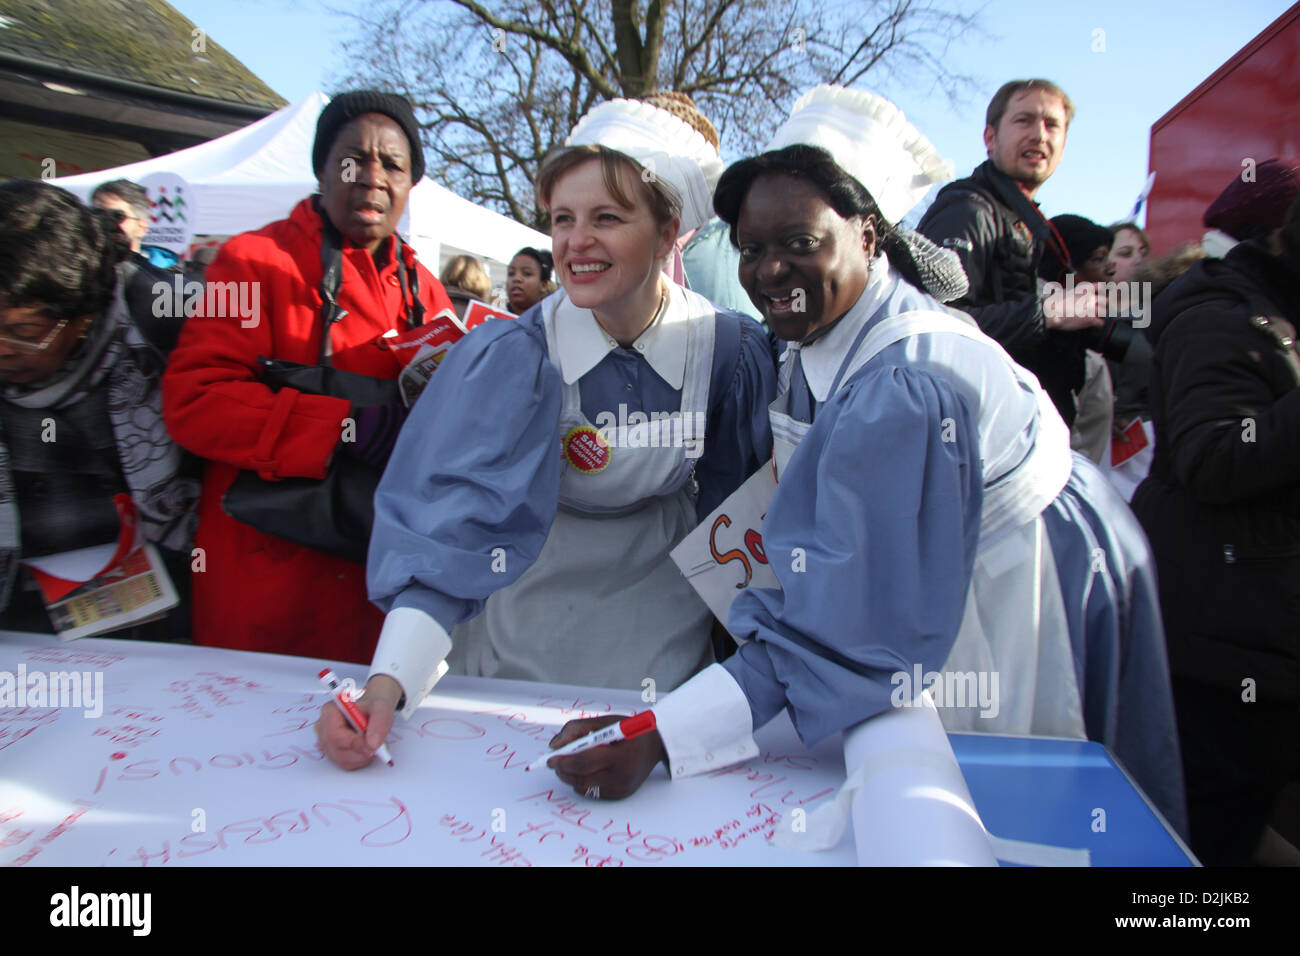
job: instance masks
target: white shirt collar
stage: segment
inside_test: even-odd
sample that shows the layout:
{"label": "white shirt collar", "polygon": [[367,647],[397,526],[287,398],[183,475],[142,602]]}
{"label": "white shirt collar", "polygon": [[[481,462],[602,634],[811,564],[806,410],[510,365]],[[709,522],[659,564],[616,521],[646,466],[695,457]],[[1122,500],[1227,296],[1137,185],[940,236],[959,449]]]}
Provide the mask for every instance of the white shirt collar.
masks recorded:
{"label": "white shirt collar", "polygon": [[[684,381],[689,314],[684,291],[673,283],[667,283],[668,300],[663,312],[636,340],[632,347],[666,383],[675,389],[682,389]],[[590,310],[575,307],[564,294],[556,308],[555,318],[558,359],[562,376],[566,384],[573,384],[602,361],[610,352],[619,348],[618,342],[601,327]]]}
{"label": "white shirt collar", "polygon": [[881,255],[871,261],[868,282],[858,300],[830,331],[808,346],[801,348],[802,366],[805,379],[815,399],[819,402],[825,402],[847,352],[851,348],[859,333],[881,303],[893,290],[898,280],[890,271],[886,257]]}

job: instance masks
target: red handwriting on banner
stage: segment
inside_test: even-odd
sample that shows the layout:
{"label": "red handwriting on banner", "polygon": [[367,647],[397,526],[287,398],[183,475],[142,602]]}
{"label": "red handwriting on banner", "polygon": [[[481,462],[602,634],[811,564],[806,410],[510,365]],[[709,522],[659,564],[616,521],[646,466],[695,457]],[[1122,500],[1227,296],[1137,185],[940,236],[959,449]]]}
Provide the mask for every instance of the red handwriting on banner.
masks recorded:
{"label": "red handwriting on banner", "polygon": [[235,676],[222,675],[212,672],[201,672],[193,678],[173,681],[163,691],[180,695],[182,702],[171,709],[180,710],[190,717],[200,719],[209,719],[215,716],[213,710],[237,705],[244,702],[240,698],[246,692],[260,693],[268,688],[264,685]]}
{"label": "red handwriting on banner", "polygon": [[[579,802],[576,798],[557,794],[552,788],[518,799],[550,811],[550,816],[564,826],[554,832],[563,832],[584,842],[618,848],[612,851],[639,862],[656,863],[685,851],[685,844],[674,837],[645,833],[644,830],[625,820],[608,816],[586,803]],[[603,865],[623,865],[620,861],[615,863],[586,863],[590,866]],[[592,853],[583,846],[584,853]]]}
{"label": "red handwriting on banner", "polygon": [[273,709],[271,713],[277,715],[288,715],[281,729],[267,734],[265,736],[278,736],[291,734],[306,730],[314,725],[322,705],[328,701],[328,695],[303,694],[293,703]]}
{"label": "red handwriting on banner", "polygon": [[814,793],[801,795],[797,790],[789,789],[791,778],[785,774],[779,775],[756,769],[749,762],[716,771],[709,775],[712,778],[734,775],[744,776],[746,780],[759,784],[748,793],[751,799],[762,799],[778,805],[803,804],[818,800],[834,792],[834,787],[823,788]]}
{"label": "red handwriting on banner", "polygon": [[450,835],[456,837],[460,843],[480,843],[483,847],[480,856],[488,862],[515,867],[529,867],[533,865],[523,854],[522,850],[508,844],[501,835],[496,833],[489,835],[487,829],[467,820],[459,820],[455,814],[444,814],[440,819],[440,826],[447,828]]}
{"label": "red handwriting on banner", "polygon": [[153,779],[163,776],[181,776],[192,775],[207,767],[222,770],[255,768],[259,770],[276,770],[285,769],[298,763],[300,759],[323,760],[325,756],[318,746],[305,747],[294,745],[276,753],[264,748],[257,756],[250,752],[212,754],[203,761],[189,756],[178,756],[167,759],[148,759],[121,766],[116,779],[120,781],[137,781]]}
{"label": "red handwriting on banner", "polygon": [[688,843],[693,847],[716,846],[723,850],[734,848],[750,837],[761,834],[764,840],[770,839],[781,819],[781,811],[775,810],[763,803],[755,803],[745,813],[745,820],[734,818],[721,824],[710,833],[692,838]]}
{"label": "red handwriting on banner", "polygon": [[502,761],[502,769],[524,769],[528,766],[535,755],[520,757],[517,752],[505,743],[498,743],[491,746],[485,751],[490,761]]}
{"label": "red handwriting on banner", "polygon": [[285,706],[274,708],[270,713],[277,714],[299,714],[308,713],[313,714],[318,713],[323,703],[329,700],[328,695],[318,694],[302,694],[295,701]]}
{"label": "red handwriting on banner", "polygon": [[559,728],[555,725],[532,720],[525,712],[509,707],[502,707],[483,711],[475,711],[474,715],[494,716],[505,725],[505,727],[531,737],[539,741],[548,741],[557,733]]}
{"label": "red handwriting on banner", "polygon": [[162,865],[178,860],[243,846],[275,843],[287,835],[308,833],[314,824],[325,827],[355,824],[370,827],[359,837],[358,844],[370,848],[385,848],[403,842],[411,836],[413,827],[407,807],[397,796],[390,796],[386,802],[379,802],[344,798],[334,802],[313,803],[309,810],[291,809],[229,823],[212,832],[187,834],[177,839],[175,851],[171,840],[163,840],[160,848],[152,853],[143,845],[128,855],[141,866]]}
{"label": "red handwriting on banner", "polygon": [[126,747],[133,747],[160,734],[165,716],[150,713],[150,708],[137,706],[118,706],[109,710],[106,716],[121,718],[124,722],[110,726],[98,727],[92,731],[92,736],[108,738],[110,742]]}
{"label": "red handwriting on banner", "polygon": [[584,718],[603,715],[611,712],[611,707],[607,704],[600,701],[564,698],[542,695],[537,698],[538,706],[556,709],[561,715],[571,719]]}
{"label": "red handwriting on banner", "polygon": [[0,752],[41,728],[50,726],[57,722],[59,711],[52,709],[21,707],[22,708],[0,708]]}
{"label": "red handwriting on banner", "polygon": [[593,851],[582,845],[577,845],[573,856],[569,862],[574,863],[582,862],[584,866],[596,868],[605,867],[620,867],[624,865],[623,861],[614,856],[601,854]]}
{"label": "red handwriting on banner", "polygon": [[[38,839],[27,845],[23,853],[2,865],[15,867],[25,865],[37,856],[54,840],[70,829],[86,813],[95,805],[86,801],[77,800],[81,807],[70,813]],[[36,831],[10,828],[0,842],[0,850],[23,845]],[[8,819],[14,819],[22,813],[19,808],[5,812]]]}
{"label": "red handwriting on banner", "polygon": [[45,664],[59,664],[73,666],[82,666],[90,668],[106,668],[125,659],[127,655],[102,652],[56,648],[31,648],[23,650],[23,655],[30,661]]}
{"label": "red handwriting on banner", "polygon": [[775,754],[764,752],[761,756],[764,765],[781,764],[786,769],[800,771],[814,771],[819,762],[817,758],[809,754]]}

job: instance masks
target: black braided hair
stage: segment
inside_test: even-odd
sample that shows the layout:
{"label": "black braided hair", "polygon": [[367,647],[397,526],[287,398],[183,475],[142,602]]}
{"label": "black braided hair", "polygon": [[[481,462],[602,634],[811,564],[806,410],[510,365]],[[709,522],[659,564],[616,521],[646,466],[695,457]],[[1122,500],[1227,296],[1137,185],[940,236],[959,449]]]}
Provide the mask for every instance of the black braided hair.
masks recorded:
{"label": "black braided hair", "polygon": [[884,218],[870,193],[859,181],[836,164],[830,153],[821,147],[804,144],[795,144],[742,160],[730,166],[721,177],[714,193],[714,210],[729,227],[732,245],[737,245],[737,224],[740,208],[754,181],[761,175],[769,172],[801,177],[818,187],[834,210],[843,218],[871,217],[875,224],[878,250],[883,251],[892,266],[910,283],[918,288],[925,288],[925,283],[907,244]]}

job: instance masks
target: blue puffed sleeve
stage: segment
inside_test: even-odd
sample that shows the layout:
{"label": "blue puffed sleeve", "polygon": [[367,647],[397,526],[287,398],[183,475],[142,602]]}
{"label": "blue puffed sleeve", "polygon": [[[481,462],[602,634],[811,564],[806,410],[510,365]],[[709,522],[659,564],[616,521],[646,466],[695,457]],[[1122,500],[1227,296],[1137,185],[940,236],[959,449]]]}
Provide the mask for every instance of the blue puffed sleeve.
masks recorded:
{"label": "blue puffed sleeve", "polygon": [[911,368],[869,366],[830,397],[789,462],[763,524],[764,549],[782,589],[748,589],[734,601],[728,622],[733,634],[751,641],[723,663],[749,699],[755,729],[787,706],[800,737],[809,744],[890,708],[894,673],[909,672],[918,661],[926,672],[941,669],[960,627],[979,537],[983,488],[977,425],[974,413],[946,381]]}
{"label": "blue puffed sleeve", "polygon": [[369,597],[385,611],[409,606],[427,613],[447,630],[481,612],[486,597],[515,581],[535,561],[544,544],[556,512],[562,461],[556,441],[563,396],[560,375],[549,359],[537,308],[516,320],[494,320],[483,324],[451,349],[410,413],[375,495],[375,520],[367,562]]}
{"label": "blue puffed sleeve", "polygon": [[715,326],[715,361],[710,386],[709,416],[705,426],[705,448],[695,471],[700,491],[696,509],[699,520],[703,520],[763,464],[771,459],[772,439],[767,409],[777,393],[776,367],[767,338],[760,325],[749,317],[732,312],[718,312]]}

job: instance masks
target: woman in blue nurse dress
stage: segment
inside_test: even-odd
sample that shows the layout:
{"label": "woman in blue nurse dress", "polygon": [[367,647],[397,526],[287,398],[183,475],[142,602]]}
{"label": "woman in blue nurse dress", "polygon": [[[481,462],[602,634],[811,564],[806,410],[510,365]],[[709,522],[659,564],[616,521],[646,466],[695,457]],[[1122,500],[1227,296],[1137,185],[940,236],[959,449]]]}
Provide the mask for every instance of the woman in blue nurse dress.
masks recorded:
{"label": "woman in blue nurse dress", "polygon": [[[764,549],[781,587],[746,590],[732,605],[728,629],[747,642],[727,661],[710,667],[656,705],[658,734],[549,762],[576,790],[615,798],[633,791],[659,758],[676,778],[755,756],[752,733],[785,708],[809,744],[903,704],[930,685],[947,729],[1089,738],[1107,744],[1176,829],[1186,819],[1169,681],[1149,549],[1135,519],[1093,465],[1069,451],[1068,433],[1037,382],[968,319],[927,293],[948,283],[941,252],[891,227],[881,210],[904,213],[918,176],[936,166],[933,150],[887,101],[862,92],[820,88],[800,102],[769,152],[731,167],[720,180],[714,203],[740,248],[742,283],[776,334],[789,342],[771,418],[779,483],[764,522]],[[555,746],[591,730],[594,723],[568,724]],[[882,142],[898,143],[892,160]]]}
{"label": "woman in blue nurse dress", "polygon": [[[551,212],[556,269],[562,288],[513,321],[488,321],[452,349],[411,412],[379,489],[368,567],[371,598],[388,612],[363,702],[385,699],[408,717],[446,668],[461,674],[666,692],[713,662],[712,615],[668,557],[672,548],[771,454],[766,408],[775,393],[775,367],[765,334],[751,318],[716,310],[707,300],[669,281],[660,271],[682,225],[707,214],[708,190],[695,141],[704,139],[675,117],[646,104],[616,101],[594,111],[574,133],[580,142],[549,158],[538,177],[538,196]],[[384,714],[372,739],[350,734],[326,710],[318,727],[325,751],[344,768],[365,765],[392,719]],[[686,138],[674,154],[672,136]]]}

